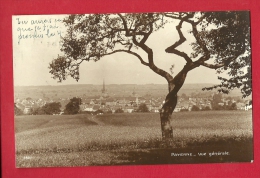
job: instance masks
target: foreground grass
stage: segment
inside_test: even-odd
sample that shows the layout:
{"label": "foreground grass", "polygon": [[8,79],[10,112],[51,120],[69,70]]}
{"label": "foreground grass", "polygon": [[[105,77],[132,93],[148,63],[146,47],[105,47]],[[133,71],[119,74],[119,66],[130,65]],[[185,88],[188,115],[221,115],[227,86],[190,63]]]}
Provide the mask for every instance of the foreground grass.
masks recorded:
{"label": "foreground grass", "polygon": [[[250,112],[195,112],[175,113],[172,122],[174,129],[174,138],[172,146],[167,148],[161,140],[160,122],[158,114],[130,114],[104,115],[93,118],[89,115],[63,116],[24,116],[16,117],[16,139],[17,167],[59,166],[107,165],[126,164],[155,164],[178,163],[215,162],[225,162],[250,161],[252,158],[252,117]],[[170,153],[180,153],[189,152],[197,156],[189,157],[172,157]],[[215,151],[228,151],[229,155],[209,157],[209,153]],[[208,156],[199,157],[197,152],[206,152]]]}

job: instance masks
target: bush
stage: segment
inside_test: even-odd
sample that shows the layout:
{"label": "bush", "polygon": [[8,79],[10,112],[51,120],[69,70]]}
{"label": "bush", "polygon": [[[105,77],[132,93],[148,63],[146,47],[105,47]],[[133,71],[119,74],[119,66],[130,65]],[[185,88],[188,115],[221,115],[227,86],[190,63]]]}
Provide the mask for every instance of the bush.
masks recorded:
{"label": "bush", "polygon": [[44,113],[48,115],[59,114],[61,111],[61,103],[59,102],[51,102],[53,103],[48,103],[43,106],[42,109]]}
{"label": "bush", "polygon": [[124,113],[123,109],[119,108],[115,110],[115,113]]}
{"label": "bush", "polygon": [[191,111],[199,111],[200,109],[198,106],[194,105],[193,105],[191,109]]}
{"label": "bush", "polygon": [[237,110],[237,106],[236,103],[232,103],[229,107],[229,110]]}
{"label": "bush", "polygon": [[59,102],[54,102],[50,103],[46,103],[44,106],[35,108],[32,110],[31,114],[36,115],[48,115],[59,114],[61,111],[61,103]]}
{"label": "bush", "polygon": [[22,115],[23,113],[24,112],[15,105],[17,104],[14,104],[14,111],[15,115]]}
{"label": "bush", "polygon": [[141,103],[143,104],[140,104],[138,108],[138,112],[149,112],[149,110],[145,103]]}
{"label": "bush", "polygon": [[45,115],[45,113],[42,109],[42,107],[36,107],[38,108],[33,108],[32,113],[30,114],[35,115]]}
{"label": "bush", "polygon": [[212,109],[208,106],[204,107],[202,110],[204,111],[208,111]]}
{"label": "bush", "polygon": [[112,114],[112,110],[109,110],[105,113]]}
{"label": "bush", "polygon": [[81,98],[72,97],[74,98],[70,99],[70,101],[66,106],[64,112],[64,114],[70,114],[70,115],[74,114],[78,114],[80,109],[81,99]]}
{"label": "bush", "polygon": [[224,110],[224,107],[220,105],[216,104],[217,105],[212,105],[214,111],[215,110]]}

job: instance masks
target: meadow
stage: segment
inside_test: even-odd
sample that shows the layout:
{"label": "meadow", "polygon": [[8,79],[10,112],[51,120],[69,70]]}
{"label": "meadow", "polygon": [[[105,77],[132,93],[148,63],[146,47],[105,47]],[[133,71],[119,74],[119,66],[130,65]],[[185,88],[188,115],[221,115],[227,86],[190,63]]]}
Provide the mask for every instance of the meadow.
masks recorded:
{"label": "meadow", "polygon": [[159,114],[153,113],[111,114],[95,116],[85,114],[75,115],[55,115],[51,116],[41,115],[34,116],[30,115],[18,116],[15,117],[16,160],[16,167],[42,167],[65,166],[85,166],[108,165],[125,165],[160,164],[207,163],[230,162],[250,162],[253,158],[252,111],[202,111],[200,112],[184,112],[174,113],[172,120],[173,132],[174,138],[171,146],[166,146],[161,139],[161,135]]}

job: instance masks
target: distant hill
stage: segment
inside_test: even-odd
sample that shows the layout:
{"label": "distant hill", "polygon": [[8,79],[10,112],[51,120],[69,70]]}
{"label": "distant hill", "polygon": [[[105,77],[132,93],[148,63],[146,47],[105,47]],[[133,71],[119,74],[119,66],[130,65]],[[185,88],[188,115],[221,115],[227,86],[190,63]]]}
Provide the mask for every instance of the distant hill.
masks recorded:
{"label": "distant hill", "polygon": [[[77,85],[68,85],[46,86],[14,86],[14,95],[16,99],[19,98],[21,99],[30,97],[31,99],[44,98],[56,99],[63,98],[70,98],[75,96],[89,98],[94,97],[98,97],[101,95],[101,91],[103,87],[102,85],[82,84]],[[125,97],[133,95],[133,93],[140,96],[150,95],[154,97],[165,97],[168,92],[167,90],[168,88],[166,84],[146,84],[142,85],[132,84],[110,84],[105,86],[106,91],[109,96]],[[209,95],[217,91],[202,91],[202,88],[207,87],[213,86],[215,84],[206,84],[200,83],[202,84],[185,84],[180,91],[179,95],[185,94],[189,96],[193,94]],[[231,96],[241,96],[241,92],[237,89],[228,94]]]}

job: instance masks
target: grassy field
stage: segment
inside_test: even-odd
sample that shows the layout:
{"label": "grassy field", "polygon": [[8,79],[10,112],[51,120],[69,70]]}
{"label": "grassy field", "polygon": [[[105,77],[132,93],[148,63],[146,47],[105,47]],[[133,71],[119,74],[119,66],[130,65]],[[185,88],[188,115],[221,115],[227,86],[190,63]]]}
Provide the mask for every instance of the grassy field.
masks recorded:
{"label": "grassy field", "polygon": [[209,112],[186,112],[174,113],[172,121],[174,139],[172,145],[168,148],[161,140],[161,135],[159,114],[151,113],[116,114],[95,116],[87,115],[82,115],[42,116],[15,116],[16,158],[17,167],[68,166],[107,165],[157,164],[178,163],[203,163],[226,162],[248,162],[253,159],[252,144],[252,113],[243,111],[211,111]]}

